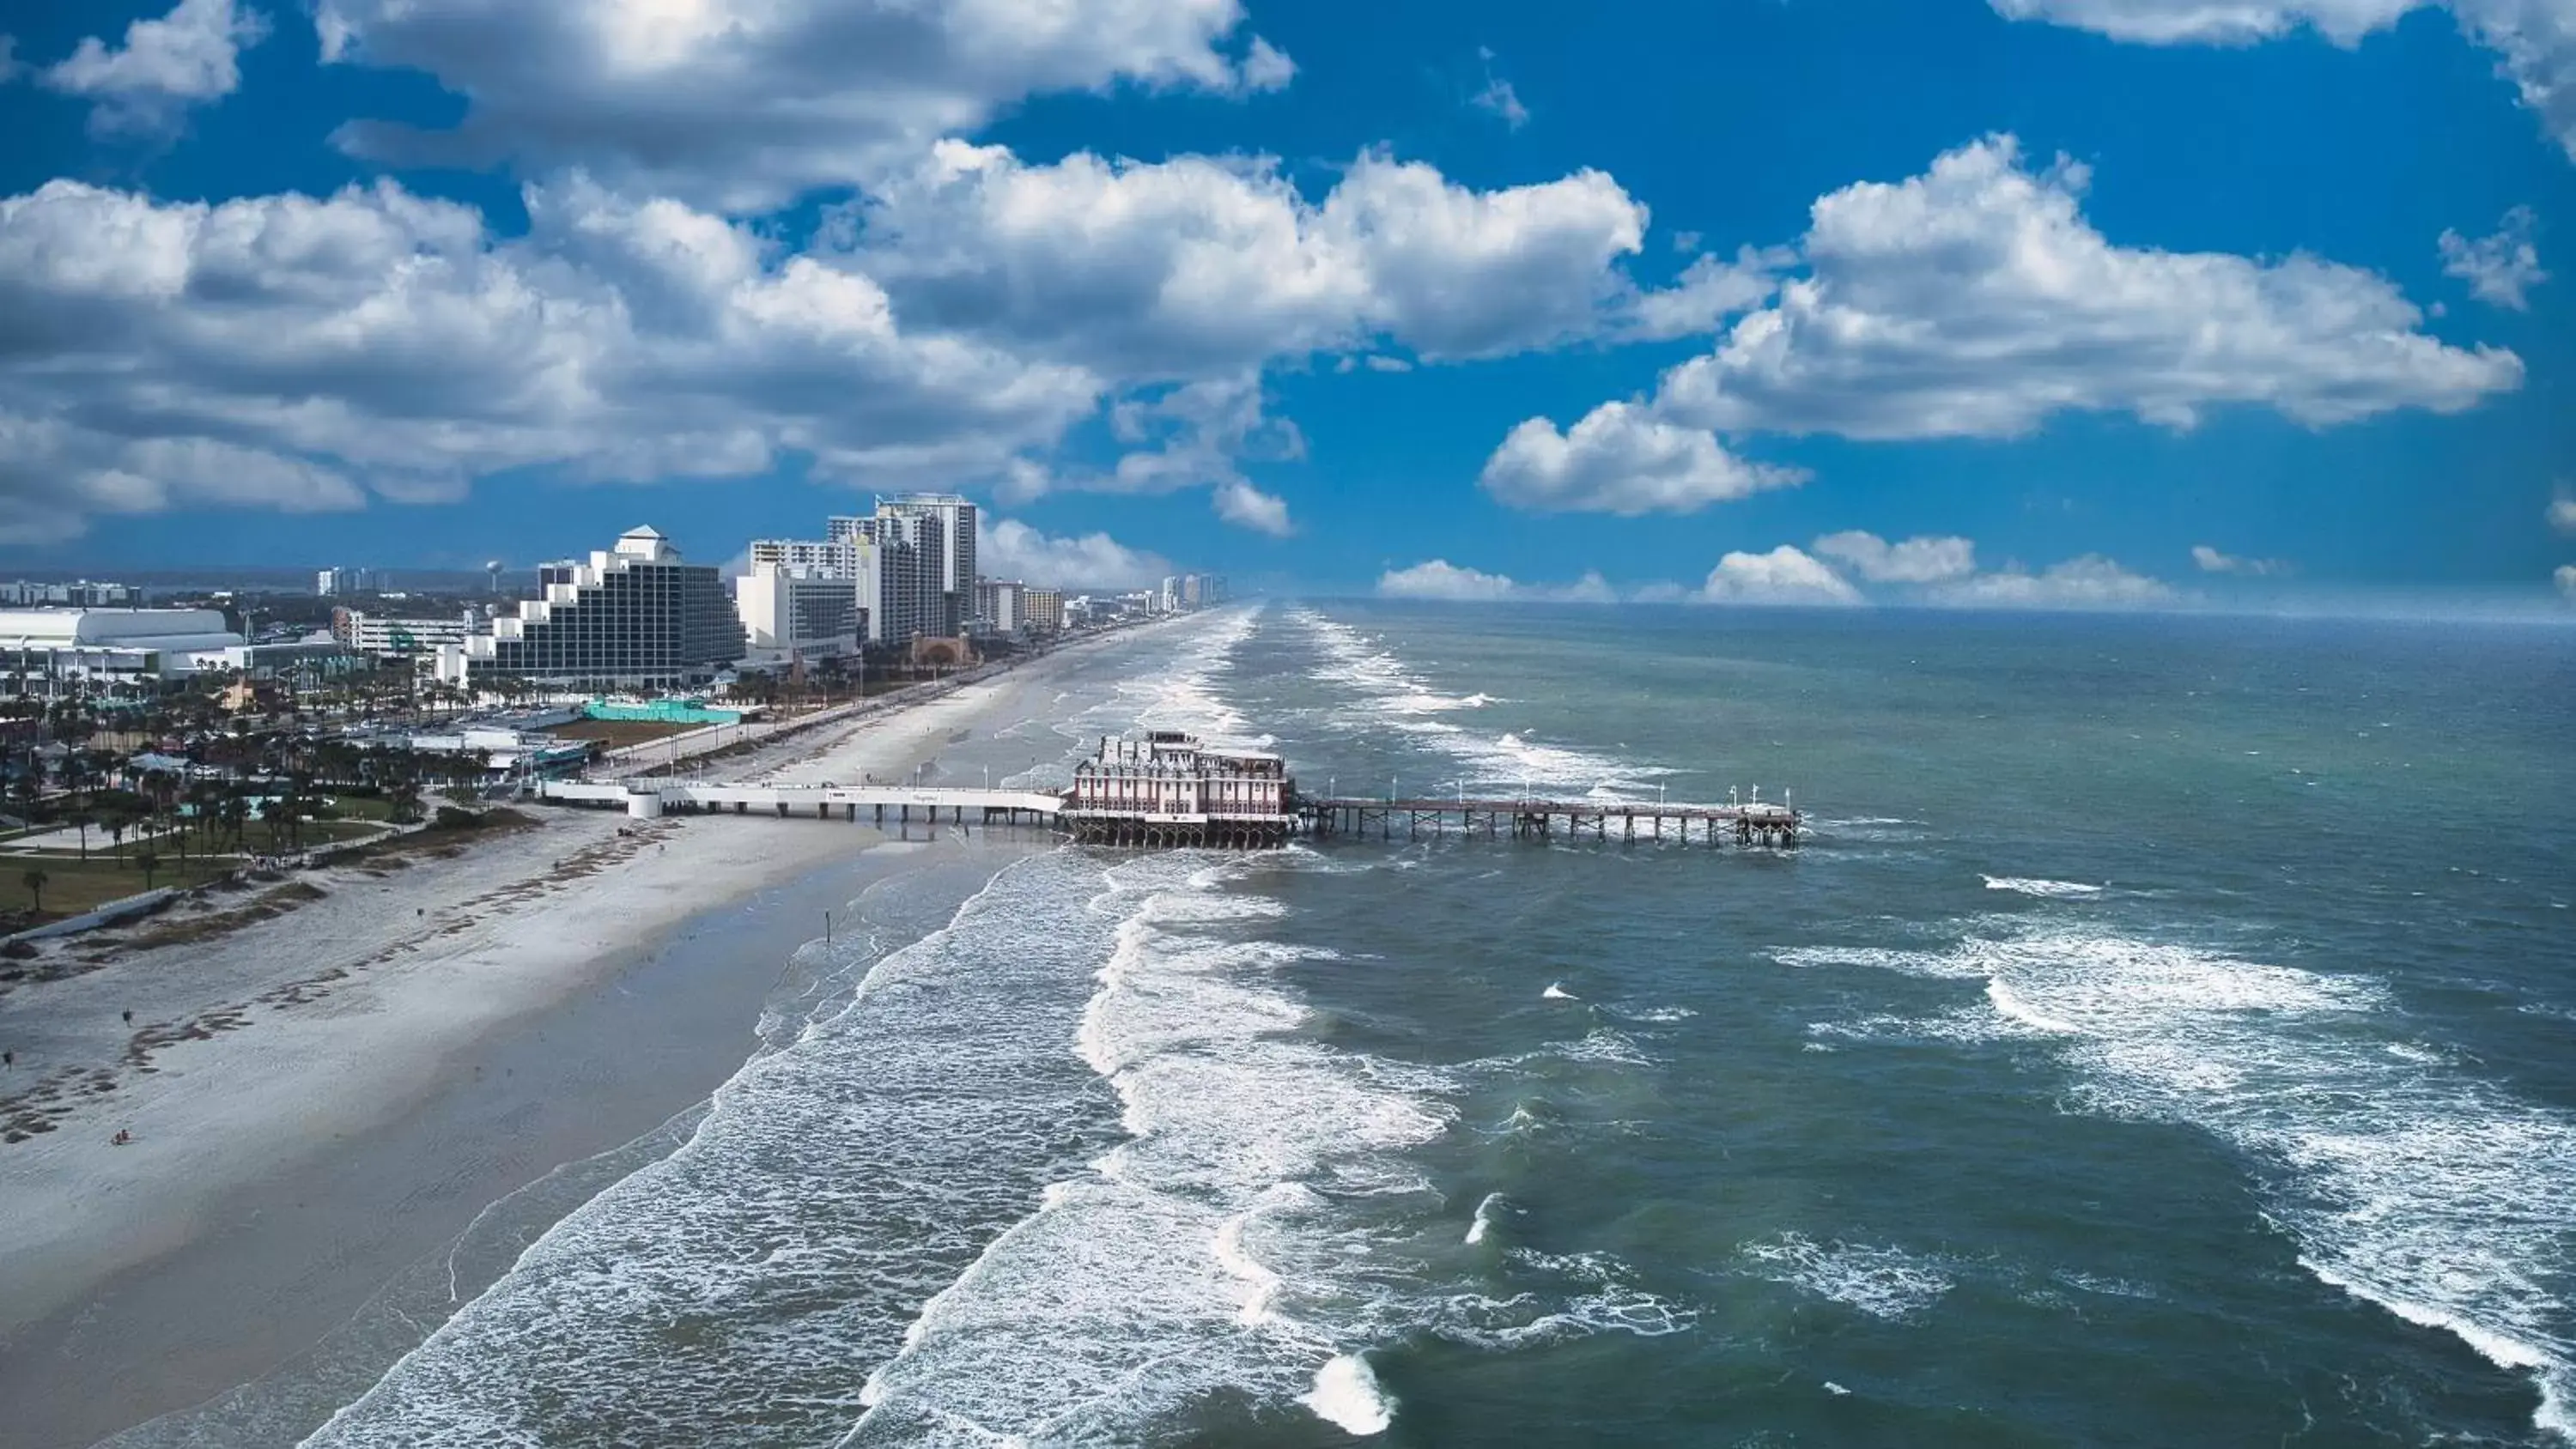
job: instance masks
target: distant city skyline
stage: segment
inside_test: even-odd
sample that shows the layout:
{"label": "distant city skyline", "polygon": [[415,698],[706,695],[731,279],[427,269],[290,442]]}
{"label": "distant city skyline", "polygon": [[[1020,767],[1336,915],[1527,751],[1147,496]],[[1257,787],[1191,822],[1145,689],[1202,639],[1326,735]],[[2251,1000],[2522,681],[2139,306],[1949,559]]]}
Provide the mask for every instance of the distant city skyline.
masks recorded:
{"label": "distant city skyline", "polygon": [[[2154,0],[1855,0],[1838,8],[1652,0],[1604,24],[1554,6],[1183,0],[1067,5],[1005,38],[972,13],[916,35],[892,12],[840,29],[810,0],[642,45],[612,8],[557,27],[537,9],[431,0],[110,0],[13,12],[0,72],[0,299],[24,325],[0,350],[0,573],[260,563],[465,571],[564,556],[647,519],[710,561],[890,492],[960,491],[980,506],[1003,571],[1133,583],[1196,567],[1244,582],[1407,597],[2152,608],[2466,589],[2576,604],[2576,295],[2561,255],[2576,200],[2568,37],[2496,7],[2288,0],[2191,8]],[[497,57],[543,53],[546,90]],[[933,57],[891,86],[884,55]]]}

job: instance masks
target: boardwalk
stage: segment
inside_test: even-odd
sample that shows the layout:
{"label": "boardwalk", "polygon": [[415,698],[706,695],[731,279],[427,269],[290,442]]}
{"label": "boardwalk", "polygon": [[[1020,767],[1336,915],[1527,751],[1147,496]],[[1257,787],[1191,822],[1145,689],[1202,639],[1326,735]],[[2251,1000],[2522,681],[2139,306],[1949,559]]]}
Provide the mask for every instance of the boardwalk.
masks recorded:
{"label": "boardwalk", "polygon": [[1299,800],[1299,811],[1315,836],[1412,840],[1456,831],[1468,836],[1546,839],[1698,840],[1713,845],[1730,838],[1738,845],[1796,848],[1802,817],[1788,805],[1759,803],[1716,806],[1593,800],[1561,802],[1526,799],[1487,800],[1461,797],[1401,799],[1332,798]]}

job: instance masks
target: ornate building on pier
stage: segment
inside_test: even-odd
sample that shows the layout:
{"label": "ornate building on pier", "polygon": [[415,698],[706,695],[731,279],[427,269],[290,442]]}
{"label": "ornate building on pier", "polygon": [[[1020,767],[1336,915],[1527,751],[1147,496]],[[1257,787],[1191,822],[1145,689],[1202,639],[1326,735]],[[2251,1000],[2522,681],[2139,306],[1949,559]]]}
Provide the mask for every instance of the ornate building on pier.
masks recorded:
{"label": "ornate building on pier", "polygon": [[1104,738],[1096,757],[1077,763],[1069,805],[1059,817],[1078,841],[1105,844],[1162,846],[1265,847],[1285,844],[1295,828],[1294,786],[1279,755],[1260,752],[1210,750],[1193,737],[1174,731],[1152,731],[1142,740]]}

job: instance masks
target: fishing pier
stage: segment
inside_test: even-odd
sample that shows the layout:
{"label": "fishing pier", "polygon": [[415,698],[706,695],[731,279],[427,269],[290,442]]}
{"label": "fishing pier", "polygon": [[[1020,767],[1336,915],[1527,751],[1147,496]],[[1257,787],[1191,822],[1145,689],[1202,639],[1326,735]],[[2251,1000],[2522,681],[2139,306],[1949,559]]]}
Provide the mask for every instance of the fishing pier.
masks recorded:
{"label": "fishing pier", "polygon": [[1716,845],[1729,838],[1737,845],[1795,849],[1802,819],[1791,805],[1754,802],[1719,806],[1596,800],[1564,802],[1523,798],[1492,800],[1461,796],[1452,799],[1334,798],[1300,801],[1299,810],[1314,836],[1417,840],[1456,832],[1471,837],[1547,840],[1668,840]]}
{"label": "fishing pier", "polygon": [[618,809],[637,819],[711,813],[893,824],[1039,826],[1086,844],[1144,848],[1265,849],[1283,847],[1300,834],[1322,839],[1417,841],[1427,836],[1548,841],[1666,841],[1795,849],[1803,820],[1791,803],[1736,802],[1720,805],[1590,799],[1496,798],[1354,798],[1301,796],[1280,757],[1266,752],[1214,749],[1179,731],[1155,731],[1138,740],[1103,737],[1096,755],[1075,764],[1071,789],[984,789],[889,785],[726,783],[639,778],[610,781],[539,781],[529,791],[537,799],[568,805]]}

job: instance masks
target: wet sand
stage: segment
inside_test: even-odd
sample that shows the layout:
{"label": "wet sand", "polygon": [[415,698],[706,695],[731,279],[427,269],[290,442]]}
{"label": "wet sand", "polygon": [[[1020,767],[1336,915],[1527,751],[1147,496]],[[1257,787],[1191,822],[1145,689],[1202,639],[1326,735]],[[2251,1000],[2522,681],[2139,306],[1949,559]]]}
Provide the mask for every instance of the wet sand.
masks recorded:
{"label": "wet sand", "polygon": [[[1005,858],[1032,840],[875,849],[885,837],[863,826],[705,817],[632,827],[615,815],[547,812],[544,825],[457,858],[383,875],[329,876],[327,898],[196,947],[166,948],[0,997],[0,1035],[18,1045],[21,1073],[117,1070],[114,1086],[65,1108],[62,1129],[0,1153],[0,1446],[80,1446],[225,1394],[227,1429],[202,1439],[183,1421],[147,1425],[132,1443],[291,1443],[434,1322],[498,1273],[532,1234],[677,1139],[616,1151],[698,1105],[756,1050],[758,1023],[791,955],[872,879],[930,855]],[[944,699],[741,762],[745,775],[894,778],[1080,663],[1062,654]],[[160,1043],[135,1067],[118,1004],[134,1005],[138,1030],[237,1017],[237,1025]],[[511,1194],[509,1232],[488,1232],[487,1208]],[[105,1142],[119,1124],[136,1132],[132,1148]]]}
{"label": "wet sand", "polygon": [[[607,960],[591,988],[472,1042],[446,1058],[440,1086],[395,1119],[329,1135],[304,1154],[205,1204],[196,1234],[11,1336],[0,1358],[0,1444],[78,1447],[296,1363],[411,1269],[425,1303],[398,1307],[409,1318],[471,1296],[511,1254],[485,1247],[450,1294],[437,1291],[442,1257],[487,1207],[557,1169],[621,1147],[696,1106],[755,1051],[762,1010],[791,955],[873,878],[907,858],[871,852],[693,920],[664,944]],[[320,1370],[308,1361],[299,1377],[318,1379],[266,1406],[292,1441],[329,1412],[330,1382],[367,1364]],[[333,1346],[360,1359],[402,1350],[399,1324],[385,1324],[374,1355],[363,1342]],[[514,1244],[580,1201],[576,1195],[515,1223]]]}

